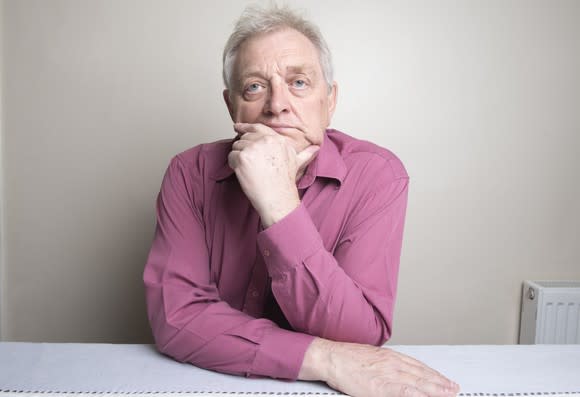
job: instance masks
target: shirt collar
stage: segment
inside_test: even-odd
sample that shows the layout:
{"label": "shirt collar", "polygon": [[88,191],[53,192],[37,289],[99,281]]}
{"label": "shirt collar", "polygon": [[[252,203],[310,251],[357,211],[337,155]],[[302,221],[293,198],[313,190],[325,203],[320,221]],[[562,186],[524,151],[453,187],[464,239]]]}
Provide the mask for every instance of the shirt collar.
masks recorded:
{"label": "shirt collar", "polygon": [[312,185],[317,177],[324,178],[334,179],[340,184],[342,183],[346,174],[346,166],[342,157],[336,145],[328,136],[328,132],[333,130],[327,130],[324,135],[323,143],[315,158],[308,166],[304,174],[298,183],[298,189],[304,189]]}
{"label": "shirt collar", "polygon": [[[304,174],[298,182],[298,189],[304,189],[310,186],[317,177],[334,179],[340,183],[342,183],[346,174],[346,166],[335,143],[328,137],[328,132],[333,130],[327,130],[324,135],[323,142],[314,160],[308,166]],[[227,153],[225,153],[224,162],[215,170],[211,176],[215,181],[222,181],[232,176],[234,172],[229,166],[227,158]],[[227,146],[231,149],[231,144]],[[233,143],[233,138],[230,143]]]}

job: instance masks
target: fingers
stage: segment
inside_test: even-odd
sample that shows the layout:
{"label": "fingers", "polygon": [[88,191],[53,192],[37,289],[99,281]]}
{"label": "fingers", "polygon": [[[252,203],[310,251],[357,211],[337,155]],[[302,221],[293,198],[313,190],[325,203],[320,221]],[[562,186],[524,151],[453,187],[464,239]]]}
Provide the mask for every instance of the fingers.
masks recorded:
{"label": "fingers", "polygon": [[410,366],[405,367],[405,376],[401,377],[417,383],[423,386],[428,387],[428,391],[435,391],[439,394],[449,393],[456,394],[459,390],[458,385],[441,375],[427,370],[426,367],[419,367],[408,365]]}
{"label": "fingers", "polygon": [[275,136],[277,134],[269,128],[261,124],[235,123],[234,128],[237,134],[237,136],[232,146],[232,150],[242,150],[249,146],[249,142],[257,141],[263,138],[264,136],[269,135]]}
{"label": "fingers", "polygon": [[414,370],[415,375],[419,376],[426,375],[434,376],[435,378],[439,378],[444,386],[448,386],[452,387],[457,385],[453,382],[434,369],[428,366],[424,363],[414,358],[404,354],[388,348],[384,348],[383,351],[387,351],[391,354],[395,356],[404,363],[408,365],[410,370]]}
{"label": "fingers", "polygon": [[253,140],[245,139],[241,139],[234,141],[234,143],[232,145],[232,150],[235,150],[240,151],[246,148],[251,144]]}
{"label": "fingers", "polygon": [[407,385],[431,397],[448,397],[455,396],[457,392],[454,388],[450,388],[438,383],[436,379],[428,377],[419,377],[414,375],[409,372],[400,372],[397,382],[403,385]]}
{"label": "fingers", "polygon": [[311,145],[298,153],[295,149],[291,138],[280,134],[263,124],[235,123],[234,128],[238,135],[234,140],[232,144],[232,149],[228,158],[228,163],[232,169],[236,170],[241,165],[240,160],[246,154],[253,153],[254,156],[263,157],[279,157],[285,166],[288,175],[295,175],[298,179],[302,174],[302,172],[314,158],[320,147],[316,145]]}
{"label": "fingers", "polygon": [[425,365],[424,363],[409,356],[396,352],[404,363],[408,365],[408,372],[418,377],[423,378],[429,378],[434,382],[446,388],[458,391],[460,386],[437,371]]}
{"label": "fingers", "polygon": [[228,165],[234,170],[238,167],[239,163],[239,157],[240,151],[238,150],[232,150],[228,155]]}
{"label": "fingers", "polygon": [[[261,141],[266,137],[262,134],[258,133],[245,133],[239,137],[233,142],[232,146],[232,150],[236,150],[241,151],[249,147],[256,142]],[[274,139],[278,138],[276,135],[276,138],[266,138],[269,139]]]}
{"label": "fingers", "polygon": [[448,379],[435,370],[427,366],[423,363],[406,355],[388,349],[389,355],[393,355],[399,362],[397,373],[397,381],[402,384],[409,385],[433,397],[445,397],[454,396],[459,390],[458,385]]}
{"label": "fingers", "polygon": [[362,396],[433,397],[455,397],[459,390],[458,386],[437,372],[419,361],[390,349],[363,345],[343,343],[335,343],[330,350],[335,366],[325,379],[330,384],[346,394]]}
{"label": "fingers", "polygon": [[265,134],[261,133],[257,133],[258,131],[254,129],[254,125],[250,124],[247,124],[248,128],[247,129],[251,132],[244,132],[243,133],[241,129],[237,137],[234,141],[232,145],[232,150],[242,150],[248,147],[253,142],[259,141],[264,138]]}
{"label": "fingers", "polygon": [[300,152],[296,154],[297,163],[298,169],[302,169],[306,167],[314,158],[317,152],[319,151],[320,147],[316,145],[311,145],[306,148]]}
{"label": "fingers", "polygon": [[234,129],[238,135],[243,135],[249,133],[260,133],[266,135],[276,135],[276,133],[270,128],[262,124],[258,123],[253,124],[251,123],[234,123]]}
{"label": "fingers", "polygon": [[418,389],[408,385],[400,384],[393,384],[388,386],[388,389],[385,394],[389,396],[408,397],[431,397],[430,395]]}
{"label": "fingers", "polygon": [[234,123],[233,127],[235,132],[239,135],[242,135],[251,132],[255,132],[255,129],[254,124],[242,123]]}
{"label": "fingers", "polygon": [[260,133],[252,132],[248,132],[244,133],[240,134],[239,133],[235,140],[241,140],[254,141],[262,139],[265,135]]}

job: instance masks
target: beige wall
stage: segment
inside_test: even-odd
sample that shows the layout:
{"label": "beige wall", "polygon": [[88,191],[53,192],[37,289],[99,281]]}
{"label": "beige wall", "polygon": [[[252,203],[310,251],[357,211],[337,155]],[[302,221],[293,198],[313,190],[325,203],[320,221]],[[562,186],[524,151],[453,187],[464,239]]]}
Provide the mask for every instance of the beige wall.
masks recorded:
{"label": "beige wall", "polygon": [[[580,72],[580,1],[419,1],[397,2],[365,1],[353,8],[353,1],[303,1],[289,1],[305,8],[320,25],[334,53],[340,97],[334,127],[390,148],[403,159],[412,178],[393,343],[407,344],[516,343],[522,279],[580,279]],[[5,228],[2,333],[4,340],[59,341],[150,342],[144,309],[141,275],[154,228],[154,202],[165,167],[172,155],[198,143],[231,136],[231,125],[221,98],[220,52],[243,2],[145,1],[7,0],[4,5],[4,122]]]}
{"label": "beige wall", "polygon": [[4,292],[4,257],[5,249],[4,239],[5,235],[4,224],[4,177],[3,173],[4,167],[3,138],[4,134],[3,129],[3,66],[4,62],[3,53],[3,8],[4,4],[2,0],[0,0],[0,340],[2,340],[3,332]]}

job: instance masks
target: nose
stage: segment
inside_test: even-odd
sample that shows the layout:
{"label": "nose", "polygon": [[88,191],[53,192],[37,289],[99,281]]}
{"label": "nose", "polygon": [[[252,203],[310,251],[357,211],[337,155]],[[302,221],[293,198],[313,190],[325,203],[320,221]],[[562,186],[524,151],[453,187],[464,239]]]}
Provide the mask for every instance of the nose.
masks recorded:
{"label": "nose", "polygon": [[285,84],[271,84],[269,90],[267,99],[264,105],[264,113],[269,116],[277,116],[281,114],[286,113],[290,111],[290,100],[288,88]]}

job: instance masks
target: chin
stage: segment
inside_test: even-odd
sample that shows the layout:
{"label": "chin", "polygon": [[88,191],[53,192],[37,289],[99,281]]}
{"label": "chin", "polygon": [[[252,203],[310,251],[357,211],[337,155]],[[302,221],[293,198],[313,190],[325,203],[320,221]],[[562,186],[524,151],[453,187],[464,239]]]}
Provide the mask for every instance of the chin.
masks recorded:
{"label": "chin", "polygon": [[300,142],[294,142],[292,145],[296,151],[298,153],[302,151],[311,145],[311,143],[306,141],[302,141]]}

